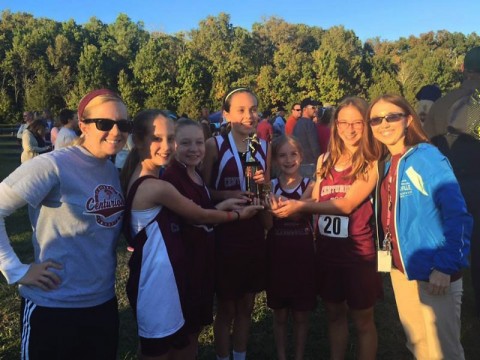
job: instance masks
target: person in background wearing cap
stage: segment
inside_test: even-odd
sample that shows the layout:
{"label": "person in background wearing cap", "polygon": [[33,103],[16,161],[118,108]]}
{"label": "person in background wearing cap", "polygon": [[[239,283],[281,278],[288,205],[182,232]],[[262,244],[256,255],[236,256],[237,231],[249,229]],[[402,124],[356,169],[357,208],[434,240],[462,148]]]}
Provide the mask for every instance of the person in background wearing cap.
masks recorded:
{"label": "person in background wearing cap", "polygon": [[285,129],[285,134],[287,135],[291,135],[293,134],[293,130],[298,119],[301,117],[302,113],[301,104],[299,103],[294,103],[291,108],[291,114],[289,117],[286,122]]}
{"label": "person in background wearing cap", "polygon": [[313,121],[319,102],[313,100],[309,98],[307,98],[301,101],[302,116],[297,121],[293,130],[293,136],[295,136],[303,147],[303,158],[301,166],[301,172],[302,176],[311,178],[314,176],[316,163],[321,151],[315,123]]}
{"label": "person in background wearing cap", "polygon": [[[0,184],[0,269],[10,285],[18,283],[22,302],[21,311],[22,359],[116,359],[119,323],[117,302],[115,294],[116,247],[121,228],[125,203],[121,188],[117,170],[108,158],[122,149],[133,124],[127,118],[127,107],[118,95],[106,88],[89,92],[79,103],[78,112],[82,134],[79,144],[38,156],[19,167]],[[32,239],[35,259],[30,265],[22,263],[12,248],[5,228],[4,218],[27,204],[33,229]]]}
{"label": "person in background wearing cap", "polygon": [[281,136],[285,134],[285,126],[286,122],[284,116],[285,118],[285,111],[286,113],[285,107],[281,106],[277,108],[277,115],[273,123],[273,134],[274,138],[277,137]]}
{"label": "person in background wearing cap", "polygon": [[430,109],[435,101],[441,97],[441,91],[437,85],[434,84],[430,85],[425,85],[417,92],[416,97],[418,101],[416,110],[423,127],[423,125],[428,115]]}
{"label": "person in background wearing cap", "polygon": [[[479,194],[480,182],[480,175],[478,171],[478,161],[474,160],[478,157],[478,140],[472,139],[464,143],[465,136],[460,140],[459,136],[452,147],[452,150],[462,151],[464,156],[459,156],[458,160],[447,154],[452,165],[466,201],[468,210],[472,215],[474,220],[473,231],[471,239],[471,274],[475,297],[477,316],[480,316],[480,198]],[[467,52],[462,68],[464,80],[458,89],[453,90],[435,102],[430,110],[424,125],[424,129],[433,142],[440,147],[441,141],[440,137],[450,131],[447,127],[461,128],[461,125],[455,126],[455,123],[450,123],[453,108],[458,101],[471,95],[476,90],[480,90],[480,45]]]}

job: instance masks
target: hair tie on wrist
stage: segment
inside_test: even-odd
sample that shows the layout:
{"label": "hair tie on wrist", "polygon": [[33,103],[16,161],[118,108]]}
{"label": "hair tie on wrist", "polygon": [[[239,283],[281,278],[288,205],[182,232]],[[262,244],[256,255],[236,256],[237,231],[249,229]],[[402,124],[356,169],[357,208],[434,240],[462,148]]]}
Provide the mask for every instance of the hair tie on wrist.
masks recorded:
{"label": "hair tie on wrist", "polygon": [[240,212],[236,210],[233,210],[233,213],[234,211],[237,215],[237,221],[240,221]]}

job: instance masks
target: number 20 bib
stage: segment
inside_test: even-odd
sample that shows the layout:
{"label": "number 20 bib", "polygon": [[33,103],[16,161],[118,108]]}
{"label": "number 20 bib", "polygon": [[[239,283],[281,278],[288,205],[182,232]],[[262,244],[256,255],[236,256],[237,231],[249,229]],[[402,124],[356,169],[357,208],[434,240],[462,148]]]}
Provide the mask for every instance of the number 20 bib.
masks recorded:
{"label": "number 20 bib", "polygon": [[349,217],[345,216],[329,215],[320,215],[318,219],[318,226],[320,234],[326,236],[330,237],[343,238],[348,238],[348,233]]}

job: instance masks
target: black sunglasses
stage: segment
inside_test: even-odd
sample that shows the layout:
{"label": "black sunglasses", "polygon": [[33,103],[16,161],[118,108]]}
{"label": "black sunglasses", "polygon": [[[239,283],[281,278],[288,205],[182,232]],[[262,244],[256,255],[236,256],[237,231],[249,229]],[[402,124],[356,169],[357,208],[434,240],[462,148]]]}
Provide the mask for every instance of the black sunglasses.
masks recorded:
{"label": "black sunglasses", "polygon": [[381,124],[384,118],[388,123],[395,122],[396,122],[406,117],[407,115],[403,113],[391,113],[384,116],[380,116],[371,118],[368,121],[371,126],[376,126]]}
{"label": "black sunglasses", "polygon": [[86,124],[95,123],[97,130],[104,131],[110,131],[116,124],[120,132],[125,132],[130,133],[133,128],[133,121],[123,119],[115,121],[116,120],[101,118],[97,118],[95,119],[87,119],[81,120]]}

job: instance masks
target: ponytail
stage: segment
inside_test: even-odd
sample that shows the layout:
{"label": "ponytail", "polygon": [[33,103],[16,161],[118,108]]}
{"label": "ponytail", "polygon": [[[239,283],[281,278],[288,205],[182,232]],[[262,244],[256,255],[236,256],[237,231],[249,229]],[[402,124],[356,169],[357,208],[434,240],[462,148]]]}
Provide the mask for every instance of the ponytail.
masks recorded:
{"label": "ponytail", "polygon": [[135,169],[140,162],[140,158],[138,150],[136,146],[134,146],[129,153],[126,159],[123,167],[120,174],[120,180],[123,193],[127,196],[128,185],[131,178]]}

